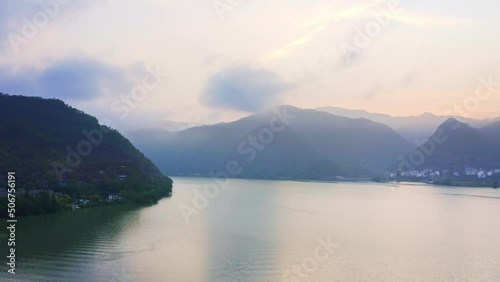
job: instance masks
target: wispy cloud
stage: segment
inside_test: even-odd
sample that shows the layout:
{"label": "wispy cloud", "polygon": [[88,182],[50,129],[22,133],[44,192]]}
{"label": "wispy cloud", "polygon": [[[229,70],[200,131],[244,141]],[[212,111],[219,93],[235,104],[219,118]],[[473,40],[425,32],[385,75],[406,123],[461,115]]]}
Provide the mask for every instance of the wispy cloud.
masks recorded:
{"label": "wispy cloud", "polygon": [[475,19],[466,18],[448,17],[442,17],[411,12],[412,11],[403,11],[402,13],[393,16],[393,19],[402,23],[412,25],[419,27],[440,27],[453,26],[463,24],[474,23],[479,21]]}
{"label": "wispy cloud", "polygon": [[[354,5],[350,7],[340,10],[332,5],[328,7],[321,9],[316,16],[311,17],[299,25],[303,30],[301,36],[285,44],[281,47],[271,52],[265,56],[265,61],[280,59],[290,56],[297,48],[313,41],[316,36],[330,25],[336,21],[347,20],[354,19],[358,21],[367,21],[374,20],[373,14],[382,12],[387,10],[387,3],[384,1],[367,1],[367,3]],[[477,20],[468,18],[446,17],[416,13],[404,8],[400,13],[390,15],[391,19],[401,23],[418,27],[443,27],[476,22]]]}
{"label": "wispy cloud", "polygon": [[318,15],[310,18],[301,23],[300,26],[305,32],[302,36],[291,41],[276,50],[273,51],[265,57],[265,60],[272,60],[284,58],[291,54],[295,49],[313,40],[316,35],[321,32],[333,21],[355,17],[359,17],[361,13],[374,7],[374,3],[369,4],[355,5],[346,9],[334,11],[327,11],[334,8],[328,7],[326,14],[323,9]]}
{"label": "wispy cloud", "polygon": [[377,3],[369,3],[365,4],[359,4],[340,11],[329,12],[325,14],[323,13],[315,17],[310,18],[300,25],[303,27],[312,27],[317,29],[319,27],[323,27],[329,23],[334,20],[346,19],[355,17],[359,17],[364,12],[375,7]]}

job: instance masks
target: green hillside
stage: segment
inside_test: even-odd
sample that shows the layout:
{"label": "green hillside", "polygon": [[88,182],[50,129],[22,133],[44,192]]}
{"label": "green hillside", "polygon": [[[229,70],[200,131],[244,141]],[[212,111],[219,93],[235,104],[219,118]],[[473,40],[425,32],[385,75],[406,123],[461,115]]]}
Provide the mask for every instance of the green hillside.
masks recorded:
{"label": "green hillside", "polygon": [[[118,132],[108,127],[99,125],[97,119],[67,105],[59,100],[34,97],[12,96],[0,93],[0,165],[0,174],[5,181],[8,171],[16,172],[17,187],[26,191],[34,189],[51,190],[69,195],[73,198],[90,198],[92,194],[94,199],[104,198],[110,195],[121,195],[135,202],[153,202],[164,196],[170,195],[172,190],[172,180],[161,173],[153,163],[149,160]],[[2,186],[7,183],[3,181]]]}

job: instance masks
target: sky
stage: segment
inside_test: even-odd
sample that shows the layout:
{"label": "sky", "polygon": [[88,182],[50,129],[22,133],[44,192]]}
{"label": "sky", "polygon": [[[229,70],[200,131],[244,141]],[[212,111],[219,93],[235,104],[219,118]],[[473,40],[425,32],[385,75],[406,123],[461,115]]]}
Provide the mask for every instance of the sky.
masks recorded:
{"label": "sky", "polygon": [[465,1],[441,0],[358,0],[343,1],[301,0],[104,0],[0,0],[0,93],[56,98],[97,117],[101,122],[119,128],[141,127],[160,121],[168,120],[207,124],[234,120],[277,104],[287,104],[302,108],[333,106],[394,115],[418,115],[428,111],[437,114],[455,114],[477,118],[492,118],[500,116],[500,68],[500,18],[496,15],[500,8],[500,2],[492,0]]}

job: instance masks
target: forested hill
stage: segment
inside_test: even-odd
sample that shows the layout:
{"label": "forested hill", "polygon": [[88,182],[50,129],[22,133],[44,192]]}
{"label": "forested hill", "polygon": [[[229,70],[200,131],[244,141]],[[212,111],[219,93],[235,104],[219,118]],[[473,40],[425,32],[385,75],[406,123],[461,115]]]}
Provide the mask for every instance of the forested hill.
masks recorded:
{"label": "forested hill", "polygon": [[[1,178],[5,180],[8,171],[15,171],[18,188],[28,190],[35,189],[50,190],[67,194],[73,197],[88,197],[92,195],[103,198],[112,195],[125,195],[133,201],[144,202],[154,202],[163,196],[171,194],[172,180],[161,173],[158,168],[117,131],[105,126],[99,125],[97,119],[69,106],[57,99],[46,99],[35,97],[13,96],[0,93],[0,168]],[[2,181],[1,188],[7,183]]]}

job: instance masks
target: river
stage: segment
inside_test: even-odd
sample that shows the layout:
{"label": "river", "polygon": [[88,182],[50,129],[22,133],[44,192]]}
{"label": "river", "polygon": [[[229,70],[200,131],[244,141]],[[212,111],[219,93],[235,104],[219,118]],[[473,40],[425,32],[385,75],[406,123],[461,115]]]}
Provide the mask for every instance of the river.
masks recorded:
{"label": "river", "polygon": [[[232,180],[219,184],[224,187],[217,189],[213,180],[200,178],[175,178],[174,195],[152,206],[142,207],[123,205],[85,209],[48,215],[19,217],[16,232],[16,276],[7,273],[7,266],[3,263],[0,281],[174,281],[399,281],[500,281],[500,190],[477,188],[451,188],[404,184],[394,185],[370,183],[334,183],[244,180]],[[3,251],[7,242],[0,238]]]}

